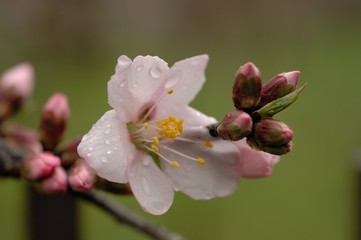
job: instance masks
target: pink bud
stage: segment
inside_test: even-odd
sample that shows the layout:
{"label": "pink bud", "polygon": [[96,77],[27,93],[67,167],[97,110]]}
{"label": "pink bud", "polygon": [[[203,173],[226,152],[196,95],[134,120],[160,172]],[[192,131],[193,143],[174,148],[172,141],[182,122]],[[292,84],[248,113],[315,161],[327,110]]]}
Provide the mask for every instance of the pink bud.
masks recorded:
{"label": "pink bud", "polygon": [[287,79],[287,83],[293,86],[293,89],[295,89],[298,83],[301,73],[300,71],[289,71],[291,72],[287,72],[283,74],[286,79]]}
{"label": "pink bud", "polygon": [[237,141],[249,135],[252,131],[252,126],[253,124],[251,116],[247,113],[242,111],[243,110],[236,110],[227,114],[221,122],[217,128],[217,131],[218,135],[227,140]]}
{"label": "pink bud", "polygon": [[242,178],[259,178],[266,177],[272,175],[272,169],[275,164],[279,161],[280,157],[275,155],[270,154],[265,152],[254,150],[248,146],[244,140],[240,140],[242,141],[234,142],[240,151],[241,160],[242,164],[240,170],[240,174]]}
{"label": "pink bud", "polygon": [[24,159],[22,164],[23,175],[29,180],[38,180],[42,178],[47,177],[53,174],[54,169],[59,166],[61,162],[59,158],[51,153],[49,152],[41,152],[39,153],[31,154]]}
{"label": "pink bud", "polygon": [[80,159],[71,167],[69,174],[69,184],[71,188],[75,191],[83,192],[91,190],[94,184],[96,175],[95,174],[95,173],[91,168],[84,160]]}
{"label": "pink bud", "polygon": [[41,119],[40,128],[41,140],[45,148],[50,150],[55,148],[57,144],[61,141],[64,135],[66,126],[70,115],[70,111],[67,98],[64,94],[60,93],[54,93],[48,101],[44,107]]}
{"label": "pink bud", "polygon": [[233,87],[232,94],[234,105],[237,109],[249,109],[257,105],[260,99],[262,87],[262,83],[260,71],[258,69],[253,63],[249,62],[240,67],[236,74],[236,76]]}
{"label": "pink bud", "polygon": [[34,72],[33,68],[31,64],[26,62],[18,64],[11,68],[5,71],[1,77],[0,84],[0,91],[4,93],[9,96],[10,95],[13,97],[20,97],[21,99],[25,99],[31,96],[33,90],[34,80]]}
{"label": "pink bud", "polygon": [[66,171],[60,166],[56,168],[51,176],[43,180],[43,182],[42,186],[44,191],[50,193],[63,193],[67,191],[67,176]]}

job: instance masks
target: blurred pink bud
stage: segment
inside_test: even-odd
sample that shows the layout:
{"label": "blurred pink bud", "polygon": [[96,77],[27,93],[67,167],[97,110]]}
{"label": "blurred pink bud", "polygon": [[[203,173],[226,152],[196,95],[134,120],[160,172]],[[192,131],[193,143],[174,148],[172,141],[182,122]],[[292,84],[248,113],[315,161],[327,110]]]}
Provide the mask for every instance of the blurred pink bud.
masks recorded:
{"label": "blurred pink bud", "polygon": [[280,157],[275,155],[270,154],[262,151],[253,150],[252,148],[248,146],[244,140],[240,140],[242,141],[234,142],[240,151],[240,156],[242,156],[243,161],[240,170],[240,174],[242,178],[259,178],[266,177],[272,175],[272,169],[275,164],[279,161]]}
{"label": "blurred pink bud", "polygon": [[217,128],[217,131],[218,135],[227,140],[237,141],[249,135],[252,131],[252,125],[253,125],[251,116],[247,113],[242,111],[243,110],[236,110],[227,114],[221,122]]}
{"label": "blurred pink bud", "polygon": [[75,191],[83,192],[91,190],[94,184],[96,177],[95,173],[91,168],[83,159],[79,159],[71,168],[69,172],[69,184],[71,188]]}
{"label": "blurred pink bud", "polygon": [[77,137],[63,144],[59,147],[57,148],[60,154],[62,161],[62,165],[65,167],[69,167],[74,164],[75,161],[80,158],[80,157],[77,151],[77,148],[81,140],[81,137]]}
{"label": "blurred pink bud", "polygon": [[65,169],[60,166],[59,165],[54,171],[52,175],[47,178],[43,180],[42,185],[43,190],[48,193],[63,193],[67,191],[67,175]]}
{"label": "blurred pink bud", "polygon": [[28,63],[21,63],[5,71],[0,78],[0,122],[9,117],[19,109],[22,105],[25,100],[31,96],[33,88],[34,80],[34,73],[32,65]]}
{"label": "blurred pink bud", "polygon": [[253,63],[249,62],[240,67],[237,73],[236,72],[236,77],[234,82],[232,94],[233,94],[233,98],[234,106],[238,109],[248,109],[253,107],[257,105],[260,99],[262,87],[261,75],[259,70]]}
{"label": "blurred pink bud", "polygon": [[33,68],[31,64],[26,62],[18,64],[11,68],[5,71],[1,77],[0,84],[0,91],[8,96],[17,97],[22,98],[20,99],[25,99],[31,96],[33,90],[34,80],[34,72]]}
{"label": "blurred pink bud", "polygon": [[301,72],[299,71],[292,71],[290,72],[282,73],[277,75],[264,85],[262,90],[261,101],[259,105],[260,107],[265,105],[270,102],[286,95],[294,91],[299,80]]}
{"label": "blurred pink bud", "polygon": [[29,153],[39,153],[42,151],[42,147],[40,142],[39,141],[38,134],[33,129],[17,126],[16,127],[12,127],[6,130],[4,134],[5,136],[5,141],[10,144],[22,149]]}
{"label": "blurred pink bud", "polygon": [[68,120],[70,116],[70,110],[67,98],[65,94],[59,93],[54,93],[50,98],[46,104],[43,110],[40,126],[40,137],[45,149],[50,150],[54,149],[58,143],[62,140]]}
{"label": "blurred pink bud", "polygon": [[22,167],[22,172],[25,178],[29,180],[38,180],[42,178],[47,177],[53,174],[55,168],[59,166],[61,162],[60,158],[56,156],[49,152],[40,152],[42,153],[38,153],[32,154],[28,156],[23,160]]}

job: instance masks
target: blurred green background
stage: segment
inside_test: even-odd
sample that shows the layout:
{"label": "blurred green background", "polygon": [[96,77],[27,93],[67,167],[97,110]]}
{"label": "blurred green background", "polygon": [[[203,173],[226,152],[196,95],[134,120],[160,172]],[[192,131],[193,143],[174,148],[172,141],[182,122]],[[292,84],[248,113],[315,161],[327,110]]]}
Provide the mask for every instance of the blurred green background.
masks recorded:
{"label": "blurred green background", "polygon": [[[132,197],[116,197],[122,203],[135,211],[192,239],[305,240],[343,240],[356,239],[358,202],[356,166],[357,156],[361,148],[360,122],[361,54],[361,2],[357,0],[321,0],[309,1],[285,0],[263,1],[241,1],[233,0],[217,1],[199,0],[169,1],[165,0],[141,1],[92,0],[86,1],[13,0],[0,2],[0,72],[21,61],[30,61],[36,69],[36,86],[33,98],[22,113],[16,117],[16,122],[37,128],[42,105],[53,92],[60,91],[68,95],[73,114],[67,133],[68,138],[84,134],[109,107],[107,103],[106,83],[114,71],[117,57],[122,54],[133,58],[137,55],[158,55],[171,65],[178,60],[207,52],[210,57],[205,88],[191,105],[219,119],[232,108],[231,89],[234,75],[239,66],[250,60],[261,69],[264,81],[281,72],[293,70],[303,71],[300,84],[309,83],[300,99],[290,108],[277,116],[294,128],[294,151],[283,157],[281,163],[276,166],[272,177],[260,180],[242,180],[237,191],[227,198],[204,201],[195,201],[178,192],[170,212],[162,216],[155,217],[143,212]],[[26,222],[26,182],[8,179],[0,179],[0,239],[26,240],[27,233]],[[82,240],[111,239],[150,239],[126,227],[118,224],[110,217],[91,205],[79,202],[80,219],[79,226]]]}

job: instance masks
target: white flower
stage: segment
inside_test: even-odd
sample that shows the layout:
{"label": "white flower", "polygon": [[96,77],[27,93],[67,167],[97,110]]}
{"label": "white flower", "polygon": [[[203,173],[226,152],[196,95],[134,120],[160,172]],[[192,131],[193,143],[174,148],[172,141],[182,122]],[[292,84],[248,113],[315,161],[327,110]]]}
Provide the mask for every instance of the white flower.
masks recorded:
{"label": "white flower", "polygon": [[171,205],[174,197],[174,190],[181,191],[195,199],[207,199],[229,195],[236,189],[240,176],[237,169],[240,162],[240,153],[236,146],[230,142],[211,138],[205,126],[217,122],[213,119],[188,106],[189,102],[195,97],[205,81],[204,73],[208,60],[208,55],[202,55],[176,62],[173,67],[168,68],[167,63],[157,57],[145,56],[138,56],[133,61],[125,56],[119,57],[115,73],[108,83],[108,97],[109,103],[114,109],[105,113],[101,118],[83,138],[78,148],[78,152],[96,172],[100,176],[110,181],[121,183],[129,183],[135,197],[142,207],[148,212],[156,215],[165,213]]}

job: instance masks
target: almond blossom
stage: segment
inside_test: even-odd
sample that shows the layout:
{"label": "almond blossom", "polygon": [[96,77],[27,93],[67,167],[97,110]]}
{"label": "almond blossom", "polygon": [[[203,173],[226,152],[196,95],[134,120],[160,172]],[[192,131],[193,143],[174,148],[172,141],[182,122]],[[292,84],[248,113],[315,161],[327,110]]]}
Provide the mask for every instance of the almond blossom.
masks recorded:
{"label": "almond blossom", "polygon": [[226,196],[235,191],[240,177],[240,166],[243,162],[238,147],[232,142],[210,137],[206,126],[216,123],[215,119],[207,116],[188,106],[190,102],[202,87],[205,81],[205,76],[204,72],[208,61],[208,55],[201,55],[177,62],[170,69],[161,58],[149,56],[138,56],[133,61],[125,56],[119,57],[114,74],[108,83],[108,100],[113,110],[106,112],[83,138],[78,147],[78,153],[95,171],[99,176],[111,181],[122,183],[129,183],[135,197],[145,211],[157,215],[165,213],[171,206],[175,191],[181,191],[194,199],[207,199]]}

